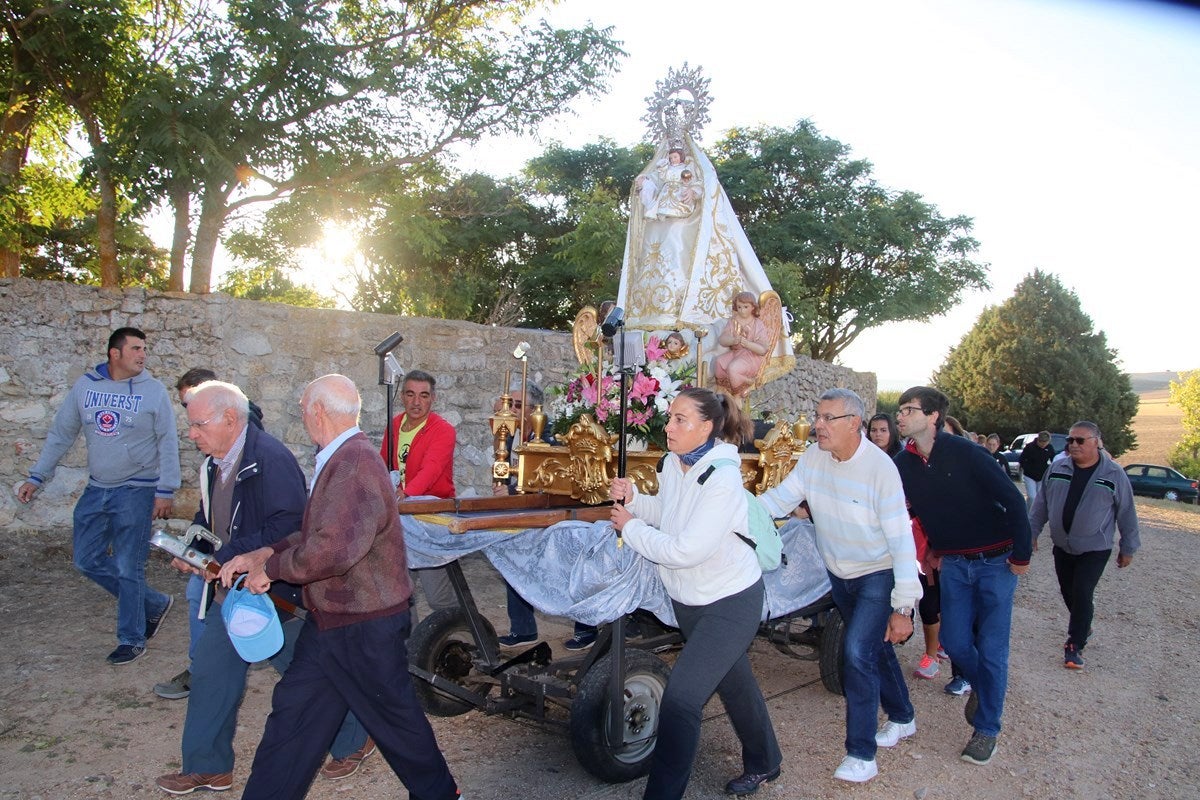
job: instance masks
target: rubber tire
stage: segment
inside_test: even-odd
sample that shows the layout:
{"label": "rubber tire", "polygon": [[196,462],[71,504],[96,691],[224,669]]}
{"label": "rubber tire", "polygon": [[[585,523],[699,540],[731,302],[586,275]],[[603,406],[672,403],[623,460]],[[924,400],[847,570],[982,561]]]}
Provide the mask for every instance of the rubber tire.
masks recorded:
{"label": "rubber tire", "polygon": [[1163,496],[1163,500],[1174,501],[1180,501],[1179,491],[1171,489],[1166,491]]}
{"label": "rubber tire", "polygon": [[843,683],[844,673],[843,655],[845,639],[845,624],[839,610],[835,607],[828,612],[821,634],[818,657],[818,661],[822,683],[827,690],[836,695],[844,695]]}
{"label": "rubber tire", "polygon": [[[624,683],[626,700],[625,715],[627,725],[623,741],[646,740],[631,752],[615,753],[606,742],[609,714],[609,677],[612,671],[613,655],[609,653],[597,661],[582,678],[570,710],[569,728],[572,748],[579,762],[590,774],[608,783],[623,783],[642,777],[649,772],[655,741],[661,704],[671,669],[662,659],[646,651],[627,648],[625,652],[626,674]],[[628,723],[629,714],[647,712],[643,729],[638,731],[629,730]]]}
{"label": "rubber tire", "polygon": [[[437,610],[421,620],[412,633],[407,643],[409,663],[467,688],[477,688],[467,679],[473,668],[473,660],[478,653],[465,612],[459,608]],[[413,676],[414,690],[421,705],[428,714],[441,717],[457,716],[472,710],[474,706],[439,690],[423,679]],[[485,618],[481,618],[484,634],[496,643],[497,635],[491,623]]]}

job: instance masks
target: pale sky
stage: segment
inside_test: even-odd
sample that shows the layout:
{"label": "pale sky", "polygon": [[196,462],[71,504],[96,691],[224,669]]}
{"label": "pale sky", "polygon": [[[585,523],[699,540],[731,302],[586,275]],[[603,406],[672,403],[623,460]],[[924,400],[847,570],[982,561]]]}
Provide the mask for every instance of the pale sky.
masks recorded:
{"label": "pale sky", "polygon": [[625,146],[642,140],[645,99],[670,68],[699,65],[710,80],[711,119],[700,145],[715,142],[731,126],[790,126],[803,117],[874,164],[874,177],[889,188],[917,191],[947,215],[973,216],[980,260],[990,265],[991,292],[969,294],[952,314],[924,323],[893,324],[865,333],[841,355],[843,365],[878,374],[882,389],[925,382],[986,306],[1004,302],[1025,275],[1041,267],[1072,288],[1129,373],[1200,368],[1193,326],[1200,174],[1200,14],[1176,6],[1147,2],[1086,0],[842,0],[838,2],[743,0],[738,3],[565,0],[548,15],[554,23],[612,25],[628,54],[607,95],[543,126],[539,141],[506,141],[465,153],[458,166],[509,176],[552,140],[574,148],[606,136]]}
{"label": "pale sky", "polygon": [[805,118],[874,164],[874,176],[884,186],[918,192],[947,216],[973,216],[980,260],[990,265],[991,292],[968,294],[955,312],[925,323],[893,324],[865,333],[840,356],[844,366],[876,373],[884,390],[926,382],[987,305],[999,304],[1036,267],[1055,274],[1072,290],[1129,373],[1200,368],[1194,333],[1200,155],[1200,14],[1178,6],[1134,0],[843,0],[836,2],[741,0],[737,3],[564,0],[548,14],[556,25],[612,25],[627,54],[608,94],[542,126],[538,139],[493,141],[459,153],[458,168],[512,176],[550,141],[577,148],[606,136],[627,147],[642,140],[646,99],[670,68],[699,65],[710,80],[710,119],[700,144],[712,144],[730,127],[789,126]]}

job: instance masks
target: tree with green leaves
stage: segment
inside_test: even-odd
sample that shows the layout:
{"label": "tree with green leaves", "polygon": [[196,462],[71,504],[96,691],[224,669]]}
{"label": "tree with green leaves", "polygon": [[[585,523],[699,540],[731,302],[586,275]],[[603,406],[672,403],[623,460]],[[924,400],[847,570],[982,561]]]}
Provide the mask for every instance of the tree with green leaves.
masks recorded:
{"label": "tree with green leaves", "polygon": [[1183,413],[1182,425],[1184,434],[1181,439],[1173,448],[1169,456],[1169,462],[1171,466],[1190,477],[1200,476],[1200,369],[1191,372],[1179,373],[1177,381],[1170,381],[1170,402],[1180,408]]}
{"label": "tree with green leaves", "polygon": [[238,298],[253,300],[285,303],[289,305],[312,308],[333,308],[337,305],[333,299],[322,295],[314,289],[297,283],[282,269],[267,265],[259,265],[227,271],[216,289]]}
{"label": "tree with green leaves", "polygon": [[555,144],[527,164],[523,172],[531,202],[551,209],[555,236],[549,241],[548,256],[526,266],[521,275],[522,325],[544,328],[562,328],[568,326],[583,305],[597,305],[604,300],[616,297],[627,229],[630,185],[654,151],[647,144],[625,149],[605,138],[598,143],[571,150]]}
{"label": "tree with green leaves", "polygon": [[974,326],[951,351],[933,379],[935,385],[951,399],[951,411],[969,429],[1001,432],[1002,438],[1038,430],[1065,431],[1077,420],[1090,420],[1100,426],[1106,449],[1117,456],[1134,446],[1136,440],[1130,424],[1138,409],[1138,397],[1132,390],[1129,376],[1117,367],[1117,353],[1108,347],[1104,332],[1094,330],[1092,320],[1084,312],[1077,296],[1052,274],[1036,270],[1019,283],[1012,297],[1001,304],[984,309]]}
{"label": "tree with green leaves", "polygon": [[117,248],[117,232],[123,171],[114,157],[113,140],[123,121],[122,112],[126,99],[133,93],[160,53],[155,52],[156,34],[176,7],[174,3],[157,3],[152,0],[68,0],[56,3],[39,3],[22,0],[2,4],[0,15],[10,51],[10,96],[18,88],[20,97],[16,116],[33,115],[24,121],[7,114],[4,126],[14,128],[14,136],[4,143],[4,178],[11,182],[23,166],[21,132],[32,129],[38,109],[53,102],[70,111],[90,149],[82,179],[95,187],[98,200],[95,211],[96,248],[101,286],[120,286],[121,280]]}
{"label": "tree with green leaves", "polygon": [[549,237],[546,226],[547,212],[525,201],[514,182],[497,180],[484,174],[470,174],[418,194],[399,193],[389,198],[383,217],[361,246],[365,263],[352,304],[359,310],[466,320],[480,323],[511,326],[521,321],[520,267],[543,258]]}
{"label": "tree with green leaves", "polygon": [[[986,288],[985,268],[969,258],[978,245],[969,235],[972,220],[962,217],[947,218],[913,192],[893,192],[871,179],[869,162],[849,159],[849,147],[820,134],[808,121],[789,129],[767,128],[731,131],[711,148],[715,167],[750,240],[775,286],[796,318],[793,328],[800,347],[814,357],[831,361],[864,330],[892,321],[929,318],[949,311],[967,290]],[[554,146],[528,164],[523,173],[538,204],[548,206],[565,230],[552,244],[550,260],[524,266],[522,275],[527,319],[546,327],[560,327],[573,318],[575,309],[614,294],[625,244],[630,184],[653,155],[649,145],[625,148],[606,140],[575,150]]]}
{"label": "tree with green leaves", "polygon": [[[25,251],[21,274],[29,278],[92,285],[103,285],[100,258],[97,246],[97,217],[93,212],[88,214],[60,219],[39,231],[35,245]],[[123,214],[118,214],[114,236],[117,258],[118,285],[124,287],[136,286],[167,291],[167,253],[153,243],[142,227]]]}
{"label": "tree with green leaves", "polygon": [[[274,0],[231,0],[208,8],[203,22],[171,54],[175,83],[140,97],[139,125],[131,126],[126,142],[150,141],[149,160],[163,165],[151,188],[172,196],[177,215],[190,213],[170,189],[189,186],[199,208],[193,247],[191,291],[208,292],[215,249],[230,215],[304,191],[324,191],[434,160],[452,143],[472,141],[488,134],[526,132],[578,96],[599,93],[621,53],[608,32],[588,26],[572,30],[518,24],[536,4],[527,0],[454,0],[417,4],[395,0],[371,3],[279,3]],[[164,159],[164,151],[175,146],[191,158]]]}
{"label": "tree with green leaves", "polygon": [[714,146],[713,161],[731,202],[774,287],[795,318],[792,328],[799,350],[818,360],[832,361],[865,330],[890,322],[928,319],[948,312],[967,291],[988,288],[985,266],[970,259],[979,245],[970,235],[973,223],[967,216],[946,217],[915,192],[889,190],[874,181],[869,161],[850,158],[850,147],[821,134],[811,122],[803,120],[790,129],[767,127],[732,130]]}

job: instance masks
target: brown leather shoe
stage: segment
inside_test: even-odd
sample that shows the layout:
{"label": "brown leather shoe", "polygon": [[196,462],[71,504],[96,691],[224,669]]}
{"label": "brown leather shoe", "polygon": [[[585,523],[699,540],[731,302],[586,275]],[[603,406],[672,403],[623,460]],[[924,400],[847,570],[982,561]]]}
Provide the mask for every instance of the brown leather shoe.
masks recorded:
{"label": "brown leather shoe", "polygon": [[376,745],[369,736],[363,746],[352,754],[340,759],[332,759],[324,765],[320,771],[320,775],[324,778],[336,780],[351,776],[358,770],[364,760],[376,751]]}
{"label": "brown leather shoe", "polygon": [[163,775],[157,778],[155,782],[160,789],[175,795],[189,794],[197,790],[226,791],[232,787],[232,772],[217,774],[179,773]]}

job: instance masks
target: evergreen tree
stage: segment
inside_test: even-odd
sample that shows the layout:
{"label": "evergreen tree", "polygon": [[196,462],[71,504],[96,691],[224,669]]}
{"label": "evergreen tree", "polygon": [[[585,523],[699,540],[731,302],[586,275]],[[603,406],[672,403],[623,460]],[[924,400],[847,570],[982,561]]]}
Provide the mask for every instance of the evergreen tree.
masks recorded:
{"label": "evergreen tree", "polygon": [[1083,312],[1078,297],[1053,275],[1036,269],[1017,286],[1013,296],[1002,304],[985,309],[974,326],[952,350],[934,378],[934,384],[951,399],[951,412],[971,430],[999,431],[1003,437],[1040,430],[1065,431],[1077,420],[1091,420],[1101,427],[1106,448],[1114,457],[1131,448],[1136,442],[1130,425],[1139,405],[1128,376],[1117,367],[1117,354],[1107,346],[1105,333],[1094,331],[1091,318]]}

